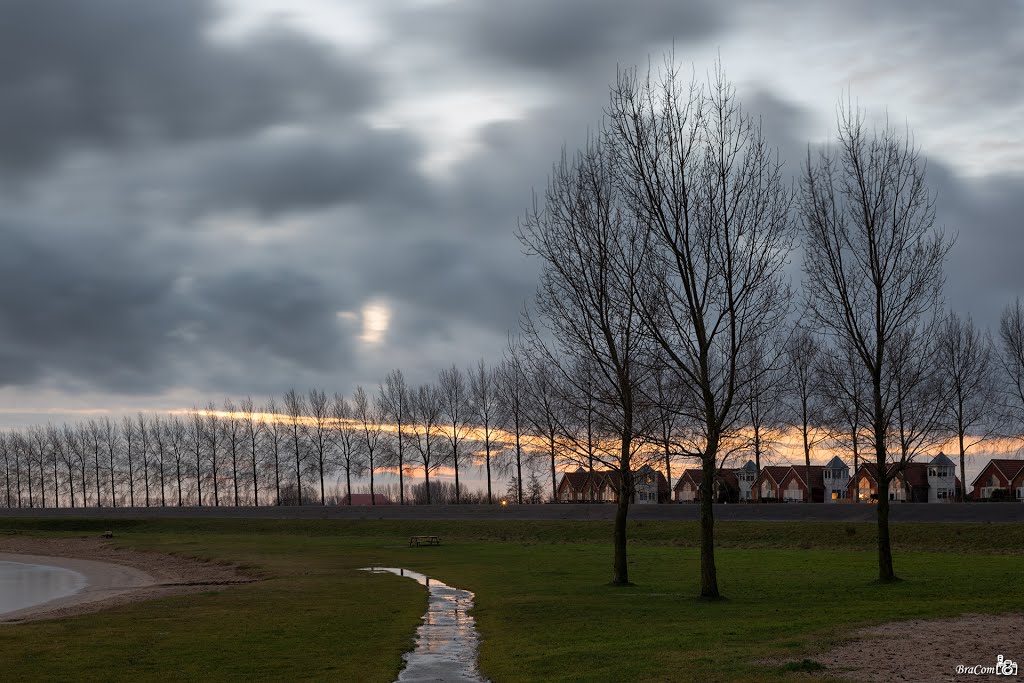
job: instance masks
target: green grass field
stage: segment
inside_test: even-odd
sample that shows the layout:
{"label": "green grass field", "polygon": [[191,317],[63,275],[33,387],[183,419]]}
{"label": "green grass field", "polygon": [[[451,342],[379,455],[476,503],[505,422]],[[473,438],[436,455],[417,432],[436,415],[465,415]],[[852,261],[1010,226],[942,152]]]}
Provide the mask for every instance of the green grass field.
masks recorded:
{"label": "green grass field", "polygon": [[[133,604],[89,615],[0,628],[3,678],[10,681],[169,680],[275,680],[394,681],[426,605],[426,591],[408,579],[356,571],[370,564],[407,567],[475,592],[483,674],[494,681],[731,681],[814,680],[761,662],[810,659],[857,627],[902,619],[1024,610],[1024,525],[893,525],[897,571],[904,581],[889,585],[875,584],[874,525],[814,523],[718,523],[718,569],[725,602],[708,603],[696,599],[698,570],[695,523],[635,522],[631,529],[631,588],[610,588],[610,525],[602,522],[457,522],[176,520],[139,522],[2,520],[0,529],[19,533],[91,535],[112,527],[118,544],[136,549],[188,555],[240,564],[265,577],[261,582],[220,591]],[[435,533],[444,539],[440,547],[407,548],[409,535]]]}

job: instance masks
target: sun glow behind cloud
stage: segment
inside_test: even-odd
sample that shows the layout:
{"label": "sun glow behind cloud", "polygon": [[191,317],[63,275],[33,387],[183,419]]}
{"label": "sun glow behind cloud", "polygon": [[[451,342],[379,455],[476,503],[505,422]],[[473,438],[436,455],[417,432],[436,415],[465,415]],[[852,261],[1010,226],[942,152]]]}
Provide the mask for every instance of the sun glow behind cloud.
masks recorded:
{"label": "sun glow behind cloud", "polygon": [[372,302],[367,304],[362,308],[361,315],[362,332],[359,338],[365,345],[376,345],[382,342],[389,328],[391,313],[390,307],[380,302]]}

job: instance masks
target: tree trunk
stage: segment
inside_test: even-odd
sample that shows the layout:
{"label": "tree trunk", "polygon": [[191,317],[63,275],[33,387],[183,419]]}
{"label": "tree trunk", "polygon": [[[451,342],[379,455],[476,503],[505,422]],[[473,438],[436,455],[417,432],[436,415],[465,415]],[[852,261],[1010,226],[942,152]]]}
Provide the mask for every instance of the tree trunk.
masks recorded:
{"label": "tree trunk", "polygon": [[964,431],[961,429],[958,434],[959,440],[959,455],[961,479],[961,485],[960,490],[957,496],[960,502],[965,502],[969,499],[966,494],[965,452],[964,441]]}
{"label": "tree trunk", "polygon": [[[491,469],[490,462],[491,458],[490,445],[490,439],[489,435],[485,435],[485,455],[487,484],[487,496],[488,504],[493,504],[491,481]],[[485,423],[485,432],[488,428]]]}
{"label": "tree trunk", "polygon": [[613,539],[614,553],[612,585],[621,586],[626,586],[630,585],[628,574],[627,549],[627,520],[629,504],[629,492],[627,486],[627,480],[628,472],[620,471],[620,484],[614,524]]}
{"label": "tree trunk", "polygon": [[875,394],[875,407],[876,415],[874,427],[875,435],[876,462],[878,469],[878,498],[877,505],[879,582],[891,582],[897,580],[894,572],[889,529],[889,478],[887,468],[887,457],[884,426],[881,419],[882,411],[881,395],[878,382],[876,383]]}
{"label": "tree trunk", "polygon": [[708,451],[703,458],[700,510],[700,536],[701,552],[700,556],[701,572],[701,597],[708,599],[717,599],[721,597],[719,592],[714,554],[714,533],[713,494],[715,469],[717,452],[709,443]]}

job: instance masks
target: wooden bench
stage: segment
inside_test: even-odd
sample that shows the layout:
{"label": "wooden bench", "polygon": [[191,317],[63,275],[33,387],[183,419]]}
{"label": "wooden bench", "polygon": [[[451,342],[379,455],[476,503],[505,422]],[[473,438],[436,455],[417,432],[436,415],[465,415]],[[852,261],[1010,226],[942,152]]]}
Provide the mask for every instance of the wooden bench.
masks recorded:
{"label": "wooden bench", "polygon": [[440,545],[440,540],[438,536],[434,535],[423,535],[421,536],[411,536],[409,543],[409,547],[424,545]]}

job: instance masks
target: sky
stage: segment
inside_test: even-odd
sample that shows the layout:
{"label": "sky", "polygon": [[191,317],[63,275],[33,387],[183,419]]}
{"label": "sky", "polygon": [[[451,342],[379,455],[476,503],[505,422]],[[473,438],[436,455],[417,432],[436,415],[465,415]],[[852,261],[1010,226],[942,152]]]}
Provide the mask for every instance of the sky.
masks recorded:
{"label": "sky", "polygon": [[537,284],[538,265],[524,256],[513,231],[564,145],[572,151],[599,122],[617,68],[660,63],[667,50],[700,78],[720,59],[748,111],[759,118],[790,171],[797,172],[808,147],[833,138],[837,102],[848,96],[876,120],[906,126],[928,161],[928,183],[937,195],[937,225],[956,238],[947,266],[946,299],[951,308],[993,328],[1003,307],[1024,291],[1024,135],[1024,4],[1018,1],[909,0],[905,2],[602,0],[525,0],[515,3],[423,0],[268,0],[141,2],[134,0],[24,0],[0,5],[0,427],[102,414],[171,409],[312,387],[349,394],[359,383],[374,388],[391,368],[401,368],[412,383],[433,380],[441,367],[498,360]]}

